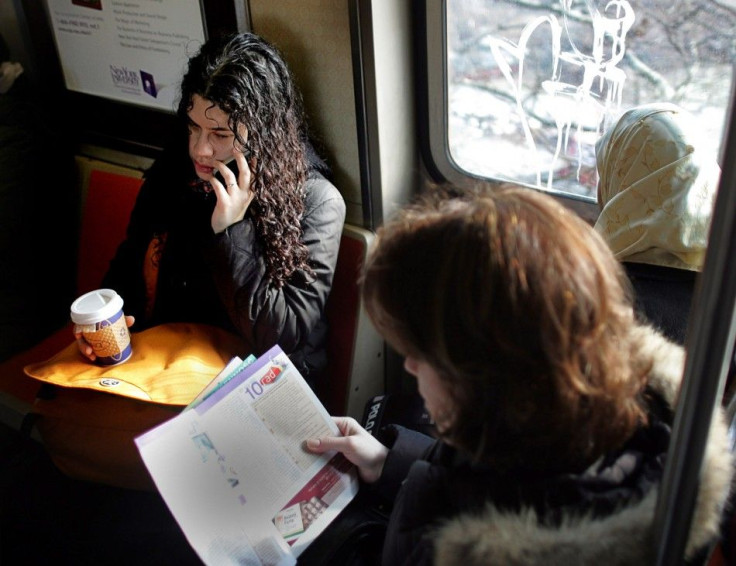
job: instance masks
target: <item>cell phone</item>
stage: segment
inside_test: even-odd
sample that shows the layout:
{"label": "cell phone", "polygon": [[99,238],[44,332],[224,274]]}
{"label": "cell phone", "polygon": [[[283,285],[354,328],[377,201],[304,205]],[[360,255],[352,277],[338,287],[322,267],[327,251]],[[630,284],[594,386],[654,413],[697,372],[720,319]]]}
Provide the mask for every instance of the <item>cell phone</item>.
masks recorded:
{"label": "cell phone", "polygon": [[[231,157],[229,161],[225,165],[234,173],[237,179],[239,171],[237,164],[234,158]],[[227,184],[224,179],[220,171],[218,170],[214,172],[214,177],[224,185]]]}
{"label": "cell phone", "polygon": [[[191,184],[193,191],[208,197],[214,193],[213,189],[210,183],[207,181],[197,178]],[[234,157],[232,157],[226,162],[226,166],[234,173],[237,179],[239,171],[237,163]],[[214,177],[224,185],[227,184],[219,170],[214,172]],[[250,160],[252,153],[248,148],[244,148],[243,152],[246,160]]]}
{"label": "cell phone", "polygon": [[[235,158],[231,157],[229,161],[225,162],[228,168],[234,173],[237,179],[239,171]],[[243,147],[242,151],[245,158],[248,163],[250,162],[252,154],[251,150],[247,147]],[[217,170],[214,175],[216,179],[225,185],[225,183],[221,173]]]}

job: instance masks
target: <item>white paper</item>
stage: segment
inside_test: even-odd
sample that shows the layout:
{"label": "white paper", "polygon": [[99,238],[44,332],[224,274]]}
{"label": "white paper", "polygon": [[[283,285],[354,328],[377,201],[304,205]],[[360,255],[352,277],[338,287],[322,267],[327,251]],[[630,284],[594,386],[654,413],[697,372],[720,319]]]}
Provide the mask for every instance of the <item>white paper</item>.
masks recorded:
{"label": "white paper", "polygon": [[184,411],[191,409],[203,402],[208,397],[242,372],[247,366],[256,361],[255,356],[250,355],[244,360],[236,356],[231,359],[228,363],[197,396],[191,403],[184,408]]}
{"label": "white paper", "polygon": [[294,564],[296,558],[337,515],[358,492],[357,471],[340,455],[333,453],[318,456],[307,452],[303,446],[306,439],[339,432],[329,415],[286,355],[276,346],[228,380],[197,405],[136,439],[139,451],[160,492],[188,539],[203,561],[208,564]]}

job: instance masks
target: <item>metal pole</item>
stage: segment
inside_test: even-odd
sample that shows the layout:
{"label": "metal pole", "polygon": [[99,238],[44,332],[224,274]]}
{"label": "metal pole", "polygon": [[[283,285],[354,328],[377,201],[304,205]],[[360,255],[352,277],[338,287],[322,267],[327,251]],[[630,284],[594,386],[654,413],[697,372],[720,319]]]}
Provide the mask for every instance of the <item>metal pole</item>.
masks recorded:
{"label": "metal pole", "polygon": [[732,89],[731,103],[721,179],[716,201],[703,271],[698,281],[692,307],[686,345],[687,354],[683,383],[677,403],[672,437],[654,519],[654,540],[658,566],[670,566],[682,563],[700,478],[704,452],[715,406],[719,405],[730,359],[731,348],[734,342],[736,294],[736,129],[734,108],[735,84]]}

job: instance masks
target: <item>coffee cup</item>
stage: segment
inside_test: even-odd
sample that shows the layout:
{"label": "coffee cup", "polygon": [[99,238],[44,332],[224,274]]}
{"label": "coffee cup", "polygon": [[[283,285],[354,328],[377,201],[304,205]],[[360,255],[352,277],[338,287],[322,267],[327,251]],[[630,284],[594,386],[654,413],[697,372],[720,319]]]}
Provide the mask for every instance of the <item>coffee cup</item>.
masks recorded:
{"label": "coffee cup", "polygon": [[113,289],[99,289],[87,293],[76,299],[71,306],[71,319],[75,326],[75,331],[80,332],[93,349],[97,364],[107,366],[124,363],[132,354],[130,335],[123,311],[123,299]]}

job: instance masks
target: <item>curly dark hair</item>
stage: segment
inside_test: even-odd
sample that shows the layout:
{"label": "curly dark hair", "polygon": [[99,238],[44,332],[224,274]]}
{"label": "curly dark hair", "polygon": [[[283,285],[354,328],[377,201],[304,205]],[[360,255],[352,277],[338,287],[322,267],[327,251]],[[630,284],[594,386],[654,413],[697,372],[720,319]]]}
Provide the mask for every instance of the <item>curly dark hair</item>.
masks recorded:
{"label": "curly dark hair", "polygon": [[559,473],[583,470],[600,456],[622,445],[647,420],[645,391],[652,360],[641,351],[630,291],[620,266],[595,230],[550,197],[528,189],[489,188],[466,193],[446,191],[403,210],[398,218],[379,229],[376,244],[366,262],[363,284],[364,299],[369,315],[381,333],[402,354],[427,361],[437,372],[449,397],[451,409],[446,418],[439,416],[437,426],[440,437],[500,472]]}
{"label": "curly dark hair", "polygon": [[[310,171],[304,142],[307,138],[306,125],[301,98],[284,59],[275,47],[254,34],[244,33],[220,36],[207,41],[190,61],[182,82],[178,114],[184,121],[193,106],[193,98],[196,94],[216,105],[229,116],[229,125],[240,148],[255,161],[251,188],[256,194],[250,208],[258,236],[264,251],[267,273],[276,287],[281,287],[298,269],[312,277],[307,247],[301,242],[302,232],[300,223],[304,210],[304,183]],[[247,141],[241,136],[239,125],[244,125],[248,131]]]}

